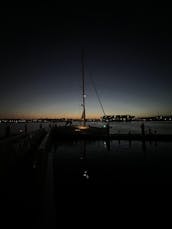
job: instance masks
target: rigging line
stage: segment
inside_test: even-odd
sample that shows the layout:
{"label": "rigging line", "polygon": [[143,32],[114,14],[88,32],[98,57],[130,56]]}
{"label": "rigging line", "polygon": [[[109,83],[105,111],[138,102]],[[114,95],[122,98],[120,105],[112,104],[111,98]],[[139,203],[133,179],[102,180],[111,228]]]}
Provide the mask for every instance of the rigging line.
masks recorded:
{"label": "rigging line", "polygon": [[104,116],[106,116],[106,114],[102,103],[99,95],[94,81],[91,75],[91,73],[89,70],[88,72],[88,68],[86,60],[85,62],[85,67],[87,70],[87,72],[90,74],[88,74],[93,86],[93,90],[94,89],[98,99],[98,101],[103,112]]}
{"label": "rigging line", "polygon": [[103,112],[104,116],[106,116],[106,114],[102,103],[99,95],[94,81],[92,77],[91,78],[91,74],[89,74],[89,77],[91,81],[96,94],[100,105]]}

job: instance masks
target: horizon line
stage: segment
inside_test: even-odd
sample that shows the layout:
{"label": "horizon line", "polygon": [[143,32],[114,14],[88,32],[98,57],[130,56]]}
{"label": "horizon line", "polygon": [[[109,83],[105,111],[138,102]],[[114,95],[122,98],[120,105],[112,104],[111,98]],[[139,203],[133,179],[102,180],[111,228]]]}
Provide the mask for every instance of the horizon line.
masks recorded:
{"label": "horizon line", "polygon": [[[82,120],[81,117],[68,116],[66,117],[62,116],[56,117],[58,116],[54,117],[41,117],[28,116],[24,117],[0,117],[0,120],[5,120],[9,119],[14,120],[14,119],[27,120],[38,120],[55,119],[73,119]],[[139,115],[123,114],[116,114],[118,115],[113,115],[116,116],[121,115],[121,116],[125,115],[134,116],[134,118],[147,118],[151,117],[166,116],[172,116],[172,114],[166,114],[150,115]],[[89,116],[85,119],[100,119],[105,115],[103,115],[98,117],[96,116]],[[106,115],[109,116],[114,116],[112,115]]]}

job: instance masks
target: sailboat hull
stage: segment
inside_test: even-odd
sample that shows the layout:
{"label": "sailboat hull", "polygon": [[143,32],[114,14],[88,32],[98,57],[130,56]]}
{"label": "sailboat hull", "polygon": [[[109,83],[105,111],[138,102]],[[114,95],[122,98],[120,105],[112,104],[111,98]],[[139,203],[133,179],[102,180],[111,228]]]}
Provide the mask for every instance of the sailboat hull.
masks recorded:
{"label": "sailboat hull", "polygon": [[101,139],[106,138],[109,136],[108,129],[103,127],[99,127],[81,126],[72,126],[66,127],[58,126],[60,127],[56,127],[52,128],[52,135],[61,139],[81,139]]}

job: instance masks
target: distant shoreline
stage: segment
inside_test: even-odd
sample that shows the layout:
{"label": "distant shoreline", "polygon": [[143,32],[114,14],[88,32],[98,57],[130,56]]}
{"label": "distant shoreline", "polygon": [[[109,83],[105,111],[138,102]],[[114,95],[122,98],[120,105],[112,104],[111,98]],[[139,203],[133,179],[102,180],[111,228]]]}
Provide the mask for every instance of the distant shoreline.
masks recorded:
{"label": "distant shoreline", "polygon": [[[0,123],[44,123],[53,122],[51,123],[60,122],[58,123],[67,122],[65,121],[70,120],[74,122],[82,122],[82,120],[78,119],[0,119]],[[86,122],[107,122],[111,123],[116,122],[139,122],[137,121],[144,122],[156,122],[160,121],[165,122],[172,122],[172,118],[170,119],[161,119],[161,120],[149,118],[138,118],[140,119],[128,120],[113,120],[107,121],[109,120],[92,119],[87,119]]]}

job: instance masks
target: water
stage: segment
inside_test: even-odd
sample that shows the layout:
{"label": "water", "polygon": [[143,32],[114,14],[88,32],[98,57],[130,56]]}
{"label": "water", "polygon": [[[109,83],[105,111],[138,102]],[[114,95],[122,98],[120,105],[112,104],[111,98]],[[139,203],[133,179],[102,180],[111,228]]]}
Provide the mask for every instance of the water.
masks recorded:
{"label": "water", "polygon": [[[119,133],[119,130],[121,134],[123,133],[125,134],[129,132],[129,131],[132,133],[140,133],[141,131],[140,129],[141,121],[135,121],[131,122],[111,122],[110,125],[110,133],[114,134],[115,133]],[[144,122],[145,124],[145,131],[148,132],[148,129],[151,128],[152,132],[157,131],[157,133],[164,134],[172,134],[172,122],[170,121],[147,121],[149,122]],[[45,123],[27,123],[27,128],[29,133],[30,132],[39,129],[40,125],[47,130],[49,129],[49,125],[51,124],[52,126],[56,124],[57,126],[66,124],[63,122],[51,123],[47,122]],[[18,134],[22,132],[24,132],[25,124],[26,123],[10,123],[11,129],[11,134]],[[5,123],[0,123],[0,137],[3,137],[5,134],[5,128],[7,124]],[[88,122],[89,125],[96,126],[102,126],[105,124],[101,122]],[[73,122],[74,125],[79,125],[82,123],[78,122]]]}
{"label": "water", "polygon": [[[143,121],[134,121],[130,122],[111,122],[110,124],[111,128],[110,131],[112,134],[116,133],[120,133],[119,132],[123,134],[127,134],[129,131],[134,134],[138,134],[141,133],[140,127],[142,122]],[[144,122],[145,128],[145,132],[149,133],[148,132],[149,128],[153,131],[151,132],[157,131],[157,133],[162,134],[172,134],[172,122],[170,121],[165,122],[161,121],[146,121],[148,122]]]}
{"label": "water", "polygon": [[[5,222],[6,224],[12,222],[13,227],[16,224],[28,225],[28,228],[55,228],[48,225],[59,223],[59,212],[64,215],[70,216],[73,211],[75,214],[74,221],[79,216],[74,211],[74,206],[78,206],[78,213],[81,212],[81,217],[89,218],[89,213],[93,206],[96,198],[100,192],[101,194],[97,201],[101,206],[103,199],[106,203],[108,198],[110,203],[115,200],[112,211],[114,219],[114,207],[118,210],[122,205],[121,223],[123,218],[123,210],[126,206],[125,197],[131,200],[133,205],[133,200],[128,193],[128,188],[122,186],[125,194],[120,196],[120,193],[116,191],[122,184],[142,184],[143,189],[146,184],[172,184],[172,142],[163,142],[121,141],[114,140],[112,141],[59,141],[56,139],[52,144],[49,150],[46,165],[46,174],[42,169],[41,160],[35,163],[32,153],[25,156],[20,152],[21,157],[11,150],[8,154],[1,152],[1,188],[0,192],[2,208],[7,220]],[[132,123],[112,123],[111,131],[115,133],[119,130],[123,133],[130,131],[140,132],[140,122],[134,122]],[[171,133],[171,123],[163,122],[146,122],[145,127],[155,129],[160,133]],[[12,124],[13,133],[18,133],[19,129],[24,129],[24,123],[19,124]],[[28,123],[28,131],[32,131],[40,128],[40,123]],[[107,212],[108,207],[103,209],[97,205],[96,211]],[[49,129],[49,123],[42,123],[43,128]],[[93,196],[94,189],[97,184],[98,190]],[[80,187],[84,187],[85,192],[80,192]],[[90,194],[88,194],[86,187],[90,187]],[[137,201],[145,197],[145,192]],[[150,197],[150,188],[146,192]],[[115,191],[108,186],[115,187]],[[65,123],[57,123],[57,125],[62,125]],[[0,126],[5,128],[4,123]],[[137,190],[133,190],[134,195]],[[113,194],[109,194],[112,189]],[[45,223],[49,226],[44,227]],[[41,159],[42,151],[40,157],[36,157]],[[71,192],[74,187],[75,191]],[[24,224],[21,223],[23,219]],[[83,209],[86,209],[84,213]]]}
{"label": "water", "polygon": [[[146,143],[139,141],[116,141],[106,142],[102,141],[80,142],[61,142],[57,141],[53,143],[50,153],[49,151],[49,159],[51,158],[51,164],[50,161],[47,163],[53,165],[53,173],[59,183],[71,183],[75,184],[86,183],[94,184],[99,183],[156,183],[171,182],[171,167],[172,161],[171,157],[172,147],[172,142],[146,142]],[[129,130],[132,133],[140,133],[140,128],[141,122],[116,122],[110,123],[111,129],[111,133],[128,133]],[[145,122],[145,127],[146,131],[150,128],[157,131],[157,133],[168,134],[172,134],[172,122],[157,122]],[[50,123],[46,123],[28,123],[28,132],[35,130],[40,128],[40,124],[42,124],[42,127],[48,130]],[[24,130],[25,123],[11,123],[11,132],[17,134]],[[6,124],[0,122],[0,130],[1,136],[3,136]],[[88,123],[91,125],[103,125],[103,123]],[[56,124],[59,125],[65,125],[61,122],[59,123],[51,123],[52,126]],[[13,151],[9,154],[13,157]],[[51,180],[55,180],[49,175]],[[47,170],[52,172],[52,169]]]}
{"label": "water", "polygon": [[[142,122],[143,121],[134,121],[130,122],[114,122],[109,124],[112,126],[111,131],[111,133],[118,133],[119,130],[120,132],[121,133],[128,133],[128,131],[131,131],[131,133],[140,133],[140,126]],[[146,121],[148,122],[144,122],[145,126],[145,132],[149,133],[148,132],[149,128],[153,131],[151,132],[157,131],[157,133],[162,134],[172,134],[172,122],[170,121],[165,122],[161,121]]]}
{"label": "water", "polygon": [[153,142],[149,143],[145,143],[138,141],[129,142],[127,141],[120,141],[103,142],[105,141],[87,142],[82,141],[78,142],[66,142],[64,143],[56,142],[50,154],[53,161],[55,181],[57,187],[59,183],[68,184],[115,184],[148,183],[172,183],[172,170],[171,166],[172,160],[172,143],[159,143]]}

